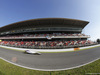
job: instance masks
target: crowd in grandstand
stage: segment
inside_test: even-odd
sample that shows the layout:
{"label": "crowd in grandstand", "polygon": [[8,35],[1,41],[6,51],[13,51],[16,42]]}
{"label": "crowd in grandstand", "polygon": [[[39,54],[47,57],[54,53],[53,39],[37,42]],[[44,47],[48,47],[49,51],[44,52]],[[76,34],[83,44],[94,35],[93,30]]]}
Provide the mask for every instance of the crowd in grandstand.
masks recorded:
{"label": "crowd in grandstand", "polygon": [[32,48],[63,48],[67,47],[65,48],[69,47],[80,46],[84,46],[89,45],[96,44],[96,43],[89,40],[79,40],[75,41],[77,40],[73,41],[63,41],[59,40],[61,41],[2,41],[1,40],[0,45],[12,46],[17,47]]}
{"label": "crowd in grandstand", "polygon": [[[89,45],[96,44],[96,43],[89,40],[77,40],[71,41],[73,40],[69,41],[64,41],[60,40],[56,41],[49,40],[47,41],[2,41],[1,40],[0,45],[12,46],[17,47],[32,48],[67,48],[77,46],[84,46]],[[70,34],[68,33],[46,33],[38,34],[40,33],[35,33],[33,34],[26,34],[12,35],[0,36],[0,39],[9,39],[20,38],[20,39],[24,37],[25,38],[29,37],[33,37],[37,38],[40,37],[38,38],[44,37],[49,39],[50,38],[55,37],[59,36],[57,37],[61,36],[59,37],[64,36],[64,37],[69,36],[74,36],[72,37],[77,36],[87,36],[85,34],[77,33]]]}
{"label": "crowd in grandstand", "polygon": [[74,34],[61,33],[54,33],[48,34],[44,33],[46,34],[25,34],[17,35],[13,35],[1,36],[0,39],[4,38],[2,39],[7,38],[15,38],[28,37],[47,37],[45,38],[51,37],[64,36],[87,36],[85,34],[73,33]]}

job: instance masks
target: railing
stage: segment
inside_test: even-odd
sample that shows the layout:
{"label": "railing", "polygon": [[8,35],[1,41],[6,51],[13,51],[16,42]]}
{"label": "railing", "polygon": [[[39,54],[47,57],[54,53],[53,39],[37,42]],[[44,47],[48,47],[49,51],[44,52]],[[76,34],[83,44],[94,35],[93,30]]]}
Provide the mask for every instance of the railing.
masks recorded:
{"label": "railing", "polygon": [[[3,46],[8,46],[15,47],[22,48],[35,49],[64,49],[69,48],[82,47],[94,45],[98,44],[96,43],[93,44],[87,44],[81,45],[83,44],[74,45],[62,46],[63,45],[59,46],[52,46],[54,47],[50,46],[43,46],[45,45],[39,46],[34,46],[36,45],[32,46],[28,46],[22,45],[18,46],[12,45],[7,45],[7,44]],[[1,43],[1,45],[2,45],[2,44]]]}
{"label": "railing", "polygon": [[38,36],[40,37],[36,36],[37,37],[33,36],[27,37],[29,36],[25,37],[19,37],[21,36],[17,37],[0,37],[0,39],[31,39],[40,38],[38,39],[43,38],[47,39],[58,38],[90,38],[90,36],[88,35],[81,36],[83,35],[79,36]]}

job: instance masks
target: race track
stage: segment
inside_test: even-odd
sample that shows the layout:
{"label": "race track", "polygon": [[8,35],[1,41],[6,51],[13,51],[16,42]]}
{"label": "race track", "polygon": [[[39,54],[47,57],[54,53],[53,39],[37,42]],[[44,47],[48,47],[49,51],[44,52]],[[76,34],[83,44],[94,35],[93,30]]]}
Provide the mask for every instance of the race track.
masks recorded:
{"label": "race track", "polygon": [[89,50],[76,51],[72,52],[58,53],[43,53],[40,55],[36,55],[24,54],[24,53],[20,51],[16,51],[2,48],[0,48],[0,57],[1,57],[9,61],[22,66],[33,69],[37,70],[48,71],[52,71],[63,70],[79,66],[85,64],[94,60],[98,58],[100,58],[100,47],[96,47],[98,48],[87,49]]}

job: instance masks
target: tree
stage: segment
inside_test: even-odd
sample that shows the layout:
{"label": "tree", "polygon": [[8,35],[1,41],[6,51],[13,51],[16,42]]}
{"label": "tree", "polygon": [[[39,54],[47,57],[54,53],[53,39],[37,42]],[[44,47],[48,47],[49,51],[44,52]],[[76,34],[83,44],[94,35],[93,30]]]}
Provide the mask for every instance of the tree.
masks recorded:
{"label": "tree", "polygon": [[100,39],[97,39],[97,42],[100,43]]}

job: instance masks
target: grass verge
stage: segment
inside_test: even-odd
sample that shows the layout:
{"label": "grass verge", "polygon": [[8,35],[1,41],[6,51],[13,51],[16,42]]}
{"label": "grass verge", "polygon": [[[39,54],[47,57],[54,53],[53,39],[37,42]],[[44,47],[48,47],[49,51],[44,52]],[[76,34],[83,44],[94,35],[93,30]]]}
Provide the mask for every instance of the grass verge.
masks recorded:
{"label": "grass verge", "polygon": [[40,71],[27,69],[20,67],[16,66],[5,61],[1,59],[0,60],[0,75],[87,75],[87,73],[100,73],[100,59],[94,62],[87,65],[83,66],[82,67],[73,69],[61,71]]}

